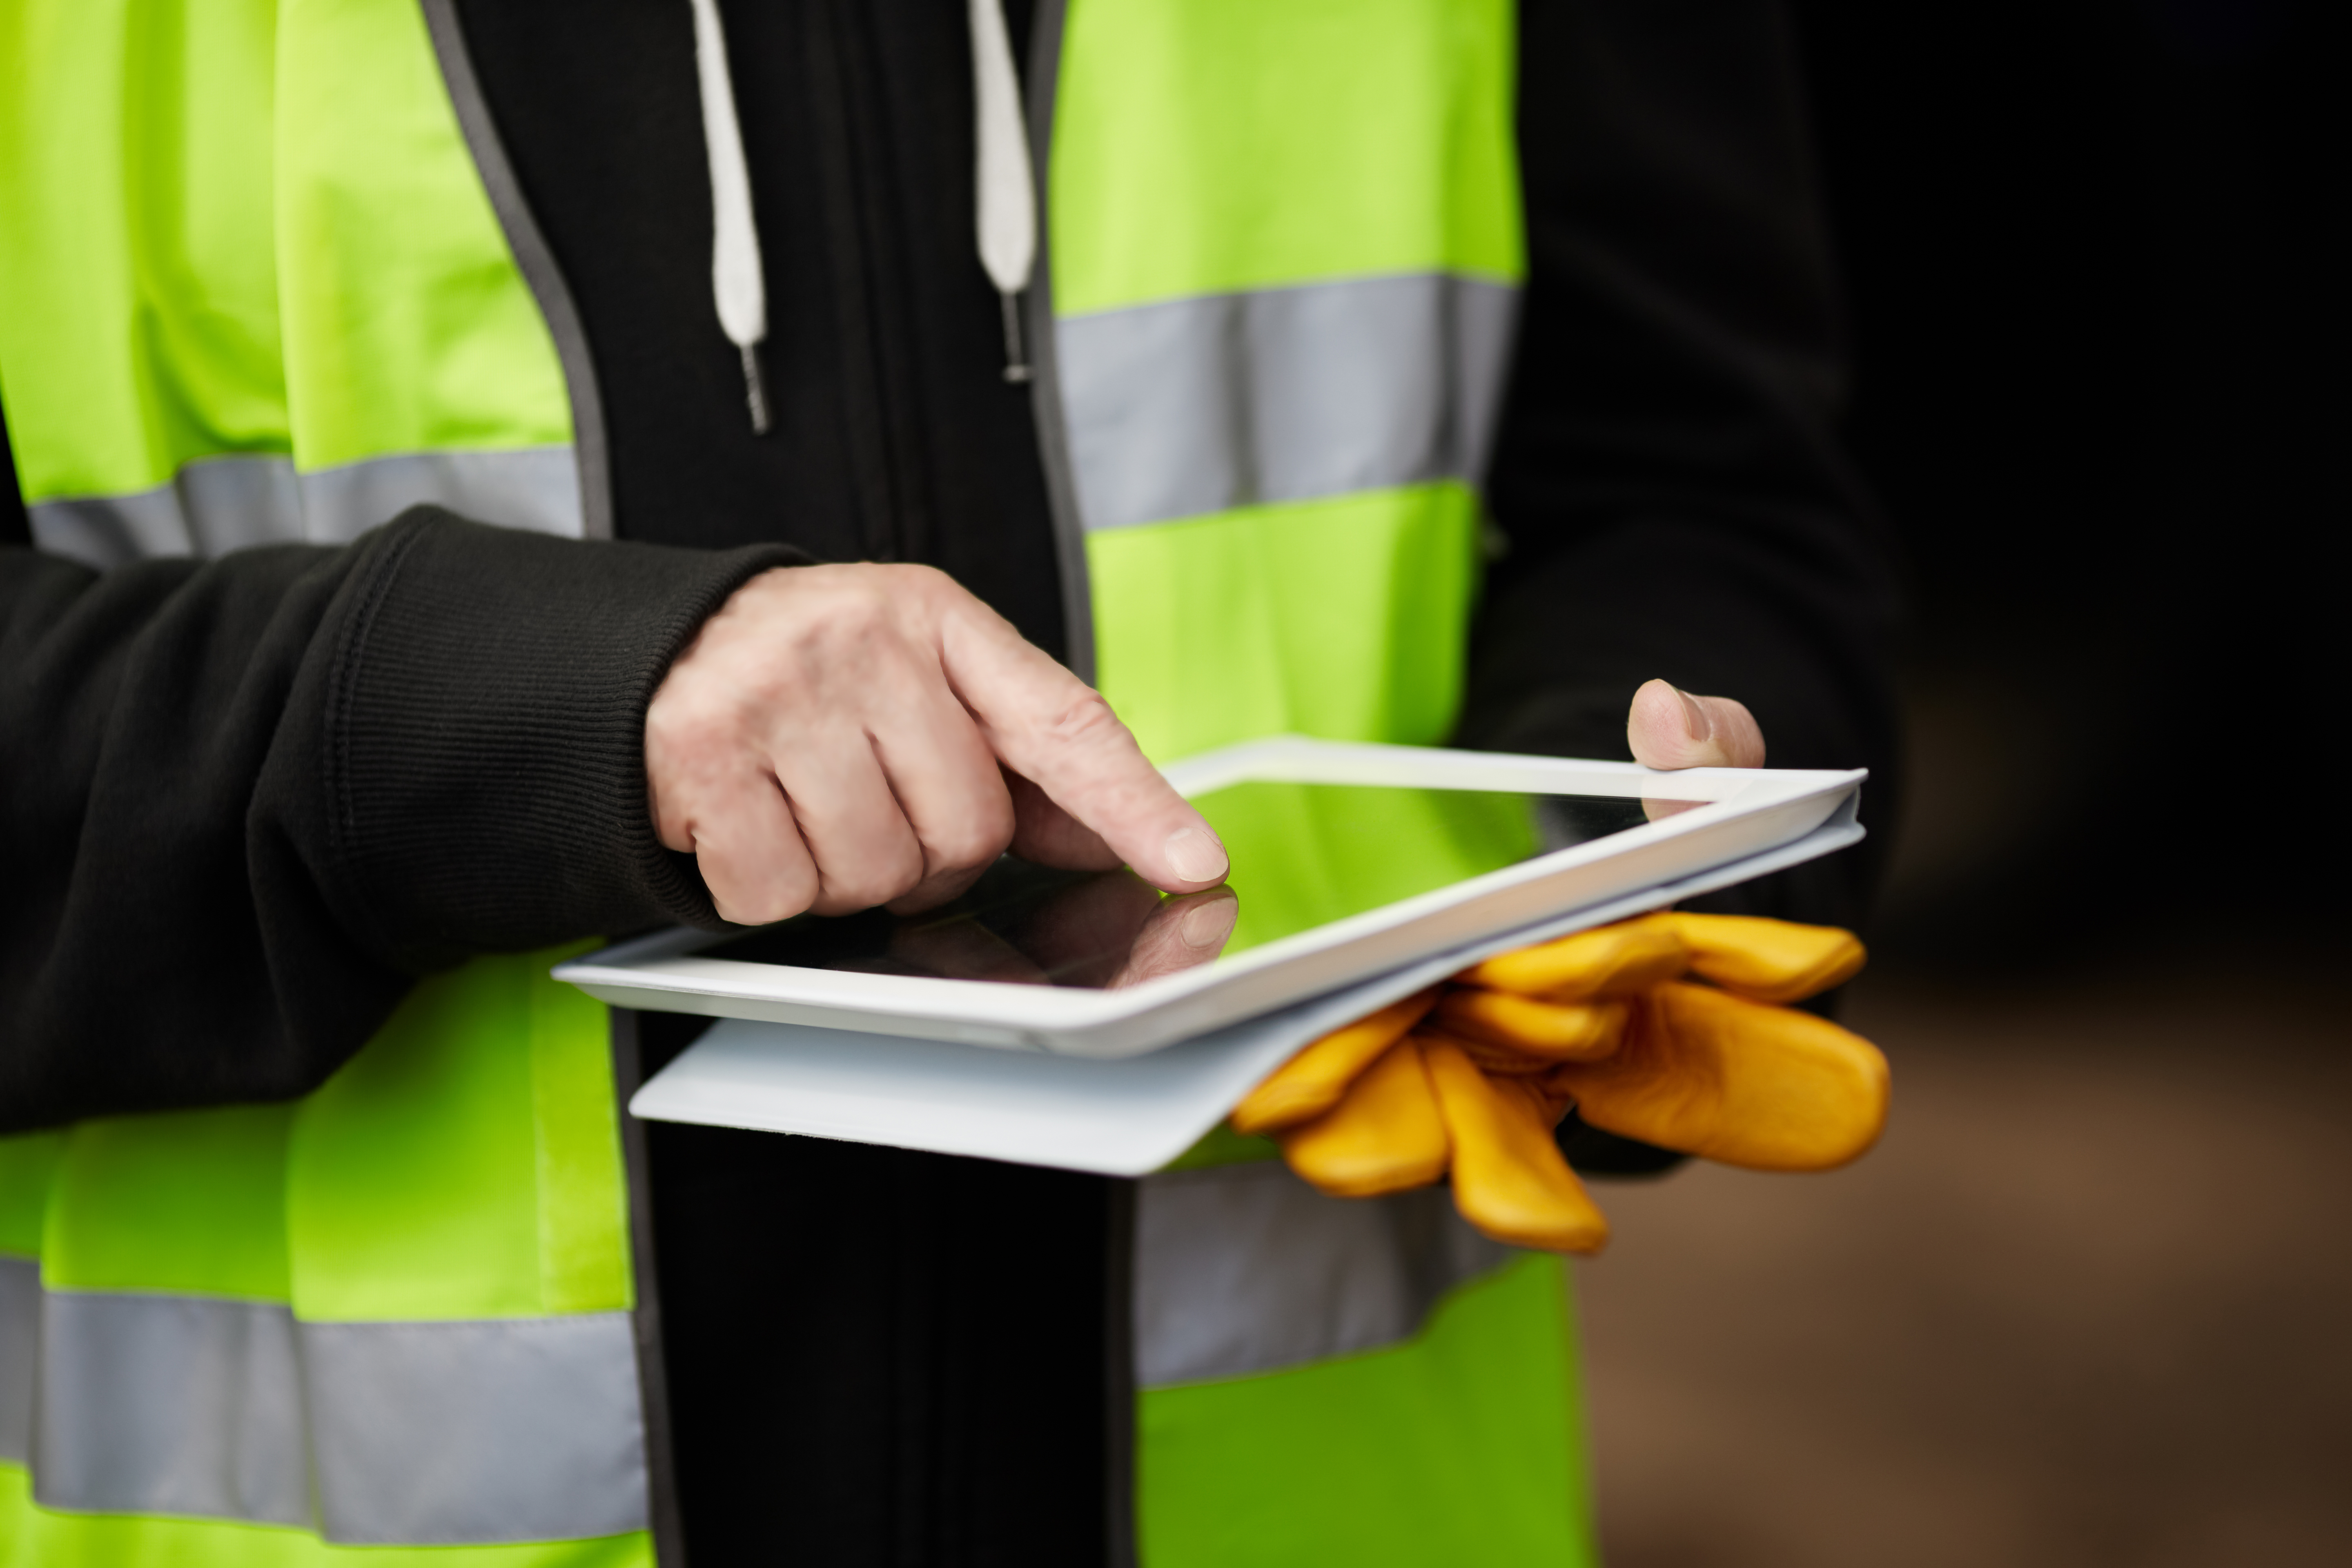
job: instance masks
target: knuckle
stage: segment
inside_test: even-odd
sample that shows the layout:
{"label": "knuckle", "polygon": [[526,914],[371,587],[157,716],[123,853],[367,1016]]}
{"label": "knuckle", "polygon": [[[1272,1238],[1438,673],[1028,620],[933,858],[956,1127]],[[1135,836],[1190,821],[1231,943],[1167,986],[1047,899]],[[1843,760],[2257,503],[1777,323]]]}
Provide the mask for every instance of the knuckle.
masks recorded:
{"label": "knuckle", "polygon": [[904,595],[892,593],[887,578],[862,576],[846,580],[827,595],[820,612],[796,618],[784,634],[801,679],[824,679],[846,677],[858,679],[895,661],[908,640],[901,612]]}
{"label": "knuckle", "polygon": [[893,585],[902,592],[915,594],[934,594],[945,591],[961,592],[960,586],[950,575],[937,567],[922,563],[896,563],[879,569],[888,574]]}
{"label": "knuckle", "polygon": [[763,925],[792,918],[810,910],[819,891],[813,878],[794,875],[762,879],[746,886],[734,886],[722,871],[717,876],[705,857],[704,878],[711,889],[714,905],[721,918],[740,925]]}
{"label": "knuckle", "polygon": [[862,579],[849,585],[833,599],[829,616],[815,628],[854,638],[870,638],[891,626],[891,597],[885,584]]}
{"label": "knuckle", "polygon": [[739,911],[719,905],[720,915],[733,923],[754,926],[766,925],[791,919],[808,910],[814,902],[812,894],[800,893],[788,896],[771,896],[748,902]]}
{"label": "knuckle", "polygon": [[850,911],[880,906],[910,891],[923,880],[922,857],[909,845],[906,853],[887,856],[845,868],[838,875],[829,871],[824,877],[821,902],[829,910]]}
{"label": "knuckle", "polygon": [[1041,722],[1042,738],[1058,744],[1078,746],[1097,743],[1109,738],[1129,739],[1127,729],[1106,699],[1094,690],[1087,689],[1047,712]]}
{"label": "knuckle", "polygon": [[898,605],[929,624],[936,626],[979,603],[955,577],[939,568],[925,564],[908,563],[890,566],[890,589]]}
{"label": "knuckle", "polygon": [[701,646],[672,663],[647,705],[645,722],[648,740],[669,745],[691,748],[736,740],[748,731],[783,672],[774,669],[772,659],[744,644],[721,647]]}
{"label": "knuckle", "polygon": [[699,751],[718,728],[705,706],[691,694],[666,686],[646,712],[645,735],[648,749],[665,753],[684,754]]}
{"label": "knuckle", "polygon": [[925,846],[930,874],[968,871],[992,863],[1011,846],[1015,824],[1008,801],[999,808],[982,810],[965,819],[927,835]]}

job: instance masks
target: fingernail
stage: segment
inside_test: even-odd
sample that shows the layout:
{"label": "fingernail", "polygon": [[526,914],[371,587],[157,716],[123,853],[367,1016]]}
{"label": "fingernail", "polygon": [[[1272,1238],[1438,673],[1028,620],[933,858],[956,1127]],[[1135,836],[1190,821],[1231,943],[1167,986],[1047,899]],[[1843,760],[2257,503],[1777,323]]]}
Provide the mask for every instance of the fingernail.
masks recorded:
{"label": "fingernail", "polygon": [[1214,950],[1222,947],[1236,922],[1238,908],[1237,900],[1229,897],[1216,897],[1204,900],[1185,911],[1178,923],[1178,934],[1185,945],[1195,950]]}
{"label": "fingernail", "polygon": [[1676,688],[1676,693],[1681,699],[1686,713],[1689,733],[1694,740],[1703,742],[1711,738],[1712,731],[1711,720],[1704,705],[1689,693]]}
{"label": "fingernail", "polygon": [[1225,877],[1230,864],[1223,846],[1210,834],[1202,828],[1186,827],[1171,834],[1164,846],[1169,865],[1180,879],[1211,883]]}

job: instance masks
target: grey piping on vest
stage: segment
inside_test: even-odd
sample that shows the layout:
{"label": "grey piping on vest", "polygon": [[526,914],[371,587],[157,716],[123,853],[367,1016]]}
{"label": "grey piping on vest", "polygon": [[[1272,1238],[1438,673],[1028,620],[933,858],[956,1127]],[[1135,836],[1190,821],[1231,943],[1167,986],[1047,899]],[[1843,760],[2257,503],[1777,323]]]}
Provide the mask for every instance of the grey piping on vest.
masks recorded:
{"label": "grey piping on vest", "polygon": [[391,455],[300,474],[284,455],[233,455],[190,461],[167,483],[129,495],[44,500],[27,508],[35,538],[41,548],[104,570],[148,558],[181,556],[215,557],[241,548],[277,543],[346,543],[415,504],[436,504],[483,522],[575,538],[581,534],[580,489],[572,447],[558,446],[501,450],[454,450]]}
{"label": "grey piping on vest", "polygon": [[1026,100],[1040,243],[1024,296],[1032,405],[1051,509],[1064,609],[1066,665],[1090,685],[1096,680],[1096,654],[1089,574],[1064,402],[1053,299],[1050,243],[1049,171],[1066,0],[1041,0],[1032,18]]}
{"label": "grey piping on vest", "polygon": [[1519,295],[1515,286],[1443,272],[1356,279],[1172,300],[1060,319],[1057,326],[1060,379],[1079,510],[1089,531],[1195,517],[1262,502],[1298,501],[1452,478],[1475,484],[1482,478],[1501,412]]}
{"label": "grey piping on vest", "polygon": [[625,1110],[643,1081],[642,1039],[637,1011],[617,1007],[609,1009],[612,1065],[615,1101],[619,1107],[635,1305],[631,1312],[646,1437],[649,1521],[658,1568],[684,1568],[687,1561],[682,1510],[677,1492],[663,1341],[649,1160],[645,1123]]}
{"label": "grey piping on vest", "polygon": [[37,1378],[40,1292],[38,1262],[32,1258],[0,1255],[0,1462],[28,1463],[32,1450],[33,1394]]}
{"label": "grey piping on vest", "polygon": [[31,1460],[36,1499],[45,1507],[77,1511],[173,1515],[313,1526],[330,1542],[350,1544],[454,1545],[595,1538],[646,1528],[647,1489],[632,1329],[626,1312],[459,1321],[298,1323],[286,1305],[178,1294],[50,1290],[41,1296]]}
{"label": "grey piping on vest", "polygon": [[1137,1222],[1135,1330],[1137,1381],[1147,1389],[1275,1371],[1397,1343],[1415,1334],[1447,1291],[1517,1256],[1461,1221],[1445,1189],[1432,1187],[1366,1201],[1326,1198],[1277,1162],[1258,1162],[1154,1175],[1141,1181]]}
{"label": "grey piping on vest", "polygon": [[492,117],[470,57],[455,0],[424,0],[424,10],[439,64],[464,136],[518,267],[535,297],[557,349],[572,408],[578,490],[579,536],[604,540],[614,536],[606,431],[588,337],[572,296],[527,201]]}

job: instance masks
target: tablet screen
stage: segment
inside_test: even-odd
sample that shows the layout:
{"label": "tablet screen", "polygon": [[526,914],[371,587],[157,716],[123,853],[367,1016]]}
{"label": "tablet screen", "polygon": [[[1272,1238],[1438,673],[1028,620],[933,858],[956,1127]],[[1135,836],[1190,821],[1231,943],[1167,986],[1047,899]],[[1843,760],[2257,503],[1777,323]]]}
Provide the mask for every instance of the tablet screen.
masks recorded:
{"label": "tablet screen", "polygon": [[1634,798],[1250,781],[1193,798],[1226,846],[1233,868],[1225,886],[1182,897],[1164,896],[1129,872],[1059,871],[1004,858],[953,904],[904,918],[877,910],[841,918],[798,917],[703,950],[706,956],[826,969],[1065,986],[1118,987],[1187,969],[1475,877],[1541,853],[1644,825],[1643,802]]}

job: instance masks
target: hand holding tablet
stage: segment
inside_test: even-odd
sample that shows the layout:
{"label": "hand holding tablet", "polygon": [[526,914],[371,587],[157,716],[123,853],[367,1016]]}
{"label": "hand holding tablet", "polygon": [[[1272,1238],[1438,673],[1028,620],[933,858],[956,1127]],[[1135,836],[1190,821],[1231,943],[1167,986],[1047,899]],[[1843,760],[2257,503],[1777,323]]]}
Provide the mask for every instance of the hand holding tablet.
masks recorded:
{"label": "hand holding tablet", "polygon": [[1815,1171],[1850,1163],[1874,1143],[1887,1113],[1888,1067],[1875,1047],[1823,1018],[1783,1005],[1843,983],[1862,967],[1862,944],[1843,930],[1746,918],[1661,911],[1495,956],[1312,1042],[1241,1100],[1230,1121],[1242,1134],[1275,1133],[1293,1171],[1329,1195],[1359,1198],[1424,1185],[1450,1172],[1456,1207],[1481,1232],[1507,1244],[1577,1253],[1597,1253],[1609,1238],[1608,1223],[1565,1161],[1551,1131],[1572,1106],[1594,1128],[1751,1170]]}

